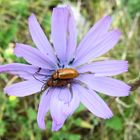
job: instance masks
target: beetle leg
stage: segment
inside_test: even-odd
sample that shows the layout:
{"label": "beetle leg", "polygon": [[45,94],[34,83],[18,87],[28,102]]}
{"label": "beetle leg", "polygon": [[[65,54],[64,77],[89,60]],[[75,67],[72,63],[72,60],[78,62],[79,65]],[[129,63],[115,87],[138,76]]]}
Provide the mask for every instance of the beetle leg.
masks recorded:
{"label": "beetle leg", "polygon": [[36,77],[38,75],[35,73],[34,72],[33,76],[36,80],[41,82],[43,83],[45,83]]}
{"label": "beetle leg", "polygon": [[41,88],[41,92],[42,92],[48,88],[48,86],[46,86],[46,83],[44,83]]}
{"label": "beetle leg", "polygon": [[67,85],[69,86],[69,88],[71,96],[69,103],[72,101],[73,97],[73,92],[71,84]]}

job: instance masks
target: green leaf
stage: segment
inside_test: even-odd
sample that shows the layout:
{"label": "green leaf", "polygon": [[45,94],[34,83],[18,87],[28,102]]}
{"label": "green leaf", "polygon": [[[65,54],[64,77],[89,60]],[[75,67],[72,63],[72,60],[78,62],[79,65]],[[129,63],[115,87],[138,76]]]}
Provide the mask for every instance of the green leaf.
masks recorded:
{"label": "green leaf", "polygon": [[123,126],[123,124],[121,118],[120,118],[116,116],[114,116],[114,117],[108,120],[107,119],[105,123],[106,125],[106,126],[115,130],[122,130]]}
{"label": "green leaf", "polygon": [[84,110],[85,108],[83,104],[80,104],[80,105],[76,111],[76,112],[80,112]]}
{"label": "green leaf", "polygon": [[70,134],[69,136],[69,140],[80,140],[81,138],[81,136],[77,134]]}
{"label": "green leaf", "polygon": [[3,136],[6,131],[6,127],[5,122],[4,123],[1,119],[0,121],[0,136]]}
{"label": "green leaf", "polygon": [[36,115],[37,117],[36,111],[31,108],[30,107],[27,111],[28,116],[30,120],[36,120]]}

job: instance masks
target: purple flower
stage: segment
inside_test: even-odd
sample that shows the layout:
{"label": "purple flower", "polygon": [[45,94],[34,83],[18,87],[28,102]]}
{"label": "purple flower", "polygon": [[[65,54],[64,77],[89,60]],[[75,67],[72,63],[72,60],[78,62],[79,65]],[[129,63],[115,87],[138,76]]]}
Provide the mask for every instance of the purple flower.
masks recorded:
{"label": "purple flower", "polygon": [[[121,34],[117,29],[109,31],[109,28],[112,21],[110,16],[106,16],[99,20],[89,31],[79,44],[77,46],[77,34],[75,22],[73,14],[70,7],[57,7],[53,9],[51,28],[51,38],[53,43],[53,47],[52,47],[40,26],[34,14],[30,16],[28,21],[30,34],[37,48],[34,48],[28,45],[17,43],[14,52],[17,57],[21,57],[25,59],[29,64],[25,64],[15,63],[3,65],[0,66],[0,73],[7,73],[17,75],[25,80],[24,81],[8,86],[4,90],[7,94],[19,97],[27,96],[38,92],[43,91],[43,94],[39,106],[37,120],[38,124],[41,129],[45,129],[45,117],[48,111],[50,111],[53,120],[52,125],[52,130],[55,131],[59,130],[63,125],[65,121],[76,109],[79,106],[80,102],[86,106],[92,113],[98,117],[105,119],[109,119],[113,116],[112,112],[105,102],[100,98],[97,92],[103,93],[107,95],[119,97],[124,96],[128,96],[129,94],[130,87],[122,81],[114,79],[108,76],[113,76],[127,71],[128,67],[127,61],[119,60],[92,61],[97,57],[103,55],[115,46],[119,39]],[[72,77],[72,72],[74,72],[74,77]],[[66,75],[66,78],[61,78]],[[62,69],[62,72],[58,71]],[[54,76],[56,73],[56,78]],[[76,72],[78,73],[76,76]]]}

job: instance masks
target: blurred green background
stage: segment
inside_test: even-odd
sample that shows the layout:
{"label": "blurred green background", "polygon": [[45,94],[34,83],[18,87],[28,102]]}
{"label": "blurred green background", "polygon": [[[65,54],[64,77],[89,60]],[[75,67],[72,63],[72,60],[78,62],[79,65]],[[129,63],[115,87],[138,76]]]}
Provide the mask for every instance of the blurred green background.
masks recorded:
{"label": "blurred green background", "polygon": [[[64,4],[68,3],[74,11],[79,34],[78,41],[80,41],[83,36],[95,22],[103,16],[108,14],[112,16],[113,20],[112,28],[120,28],[122,36],[120,41],[115,48],[101,58],[120,59],[125,59],[129,61],[129,71],[116,77],[128,83],[140,78],[139,74],[140,72],[140,0],[73,0],[69,1],[51,0],[0,0],[0,64],[3,64],[15,62],[21,62],[25,63],[25,61],[16,58],[13,53],[13,50],[15,42],[26,43],[34,45],[29,34],[27,20],[31,13],[35,13],[47,36],[50,37],[50,28],[51,24],[50,22],[52,9],[59,4]],[[61,130],[57,132],[51,132],[51,119],[49,115],[46,120],[47,127],[46,131],[43,131],[38,128],[36,121],[37,110],[40,98],[39,94],[34,95],[22,98],[17,98],[12,96],[8,96],[3,93],[3,89],[5,86],[21,80],[15,76],[1,74],[0,77],[0,140],[140,140],[140,88],[132,92],[129,97],[118,98],[114,98],[101,95],[108,104],[114,113],[114,117],[109,120],[102,120],[94,116],[81,105],[77,110],[72,117],[68,118],[65,124]]]}

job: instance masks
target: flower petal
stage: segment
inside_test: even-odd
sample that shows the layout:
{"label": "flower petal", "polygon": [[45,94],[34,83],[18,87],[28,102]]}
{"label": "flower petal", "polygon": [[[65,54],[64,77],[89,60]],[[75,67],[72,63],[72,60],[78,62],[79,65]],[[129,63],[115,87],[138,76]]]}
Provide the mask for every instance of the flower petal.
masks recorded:
{"label": "flower petal", "polygon": [[87,52],[87,50],[91,49],[94,45],[95,44],[100,40],[102,39],[101,35],[102,37],[108,30],[112,22],[112,20],[110,16],[106,16],[104,17],[97,22],[88,32],[80,43],[77,49],[76,54],[76,59],[77,59],[82,56],[84,55],[82,54],[86,54],[85,51]]}
{"label": "flower petal", "polygon": [[7,73],[19,76],[20,77],[26,79],[35,79],[33,75],[34,75],[39,78],[43,78],[47,76],[45,75],[51,75],[52,72],[46,69],[41,68],[41,69],[38,74],[35,75],[39,69],[40,68],[32,65],[23,64],[19,63],[12,63],[10,64],[0,65],[0,73]]}
{"label": "flower petal", "polygon": [[41,28],[41,27],[38,22],[34,14],[32,14],[29,18],[28,20],[29,28],[30,33],[33,40],[36,45],[41,52],[46,55],[55,63],[56,59],[53,49],[48,40],[45,34]]}
{"label": "flower petal", "polygon": [[70,8],[71,7],[67,7],[69,8],[69,13],[68,26],[68,31],[69,35],[67,41],[68,41],[67,46],[66,52],[67,60],[68,64],[74,57],[76,48],[77,40],[77,34],[76,25],[75,21],[74,16],[71,9]]}
{"label": "flower petal", "polygon": [[[64,104],[64,102],[59,99],[59,93],[60,95],[62,91],[64,94],[65,94],[61,88],[55,88],[52,94],[50,104],[50,110],[52,118],[55,123],[54,127],[55,125],[55,127],[58,126],[64,125],[63,124],[67,118],[68,117],[64,115],[62,111]],[[55,128],[52,128],[52,130],[55,130]]]}
{"label": "flower petal", "polygon": [[38,125],[41,129],[45,129],[46,128],[45,123],[45,117],[47,113],[48,112],[50,107],[50,103],[51,95],[53,91],[51,88],[48,88],[43,94],[41,97],[41,98],[38,111],[37,119]]}
{"label": "flower petal", "polygon": [[[74,66],[78,66],[83,64],[86,63],[92,59],[102,55],[109,51],[111,49],[116,45],[119,40],[121,34],[119,30],[114,30],[112,31],[111,31],[102,36],[101,39],[97,40],[96,43],[93,43],[93,42],[86,45],[88,48],[90,45],[90,48],[86,50],[85,51],[82,55],[75,60],[75,62]],[[84,49],[84,46],[83,47]]]}
{"label": "flower petal", "polygon": [[75,93],[79,95],[80,101],[95,115],[104,119],[108,119],[112,117],[113,116],[112,112],[105,102],[93,91],[88,89],[86,89],[80,85],[76,84],[78,85],[75,84],[73,87],[75,91]]}
{"label": "flower petal", "polygon": [[5,92],[9,95],[13,96],[22,97],[30,95],[35,93],[40,92],[43,84],[40,82],[36,80],[27,80],[29,81],[25,81],[13,84],[9,86],[8,86],[4,89],[4,93]]}
{"label": "flower petal", "polygon": [[35,48],[32,47],[28,45],[22,44],[17,43],[14,52],[15,53],[17,57],[22,57],[29,63],[36,66],[42,67],[48,69],[53,69],[54,66],[55,68],[55,63],[54,65],[50,58],[46,56],[48,55],[45,55],[43,54]]}
{"label": "flower petal", "polygon": [[59,92],[58,97],[59,100],[63,102],[65,103],[63,104],[66,104],[70,102],[72,98],[72,96],[69,89],[66,87],[62,87],[61,90],[61,92]]}
{"label": "flower petal", "polygon": [[23,72],[21,71],[16,71],[18,72],[13,71],[11,72],[10,73],[10,74],[15,75],[19,77],[24,80],[31,80],[35,79],[32,74]]}
{"label": "flower petal", "polygon": [[71,102],[64,105],[63,110],[63,114],[66,116],[71,116],[78,107],[79,107],[80,103],[79,99],[76,94],[75,96],[74,94],[72,101]]}
{"label": "flower petal", "polygon": [[84,65],[78,68],[78,72],[81,73],[90,72],[94,73],[94,76],[111,76],[119,74],[127,71],[128,69],[128,63],[127,61],[119,60],[104,60],[106,61],[92,62],[94,63]]}
{"label": "flower petal", "polygon": [[60,124],[57,124],[53,119],[52,124],[52,131],[57,131],[63,126],[64,122]]}
{"label": "flower petal", "polygon": [[131,86],[129,86],[123,82],[122,81],[107,77],[96,77],[92,74],[85,74],[87,75],[82,75],[77,78],[78,79],[82,82],[86,84],[86,85],[92,89],[105,94],[107,95],[119,97],[123,96],[127,96],[129,95],[130,87]]}
{"label": "flower petal", "polygon": [[0,68],[0,73],[7,73],[15,75],[17,75],[22,78],[27,79],[33,79],[33,72],[34,74],[37,70],[37,67],[30,65],[23,64],[17,63],[11,63],[13,64],[9,64],[1,65]]}
{"label": "flower petal", "polygon": [[67,37],[69,33],[68,30],[68,20],[70,16],[70,15],[69,11],[67,7],[57,7],[53,9],[52,20],[52,25],[51,23],[52,27],[51,29],[52,33],[51,36],[55,50],[58,57],[61,63],[65,63],[66,59],[66,53],[67,41]]}
{"label": "flower petal", "polygon": [[[68,94],[67,95],[68,98],[70,93],[70,100],[69,101],[65,100],[66,101],[68,102],[64,102],[63,108],[62,111],[65,116],[69,116],[73,114],[75,110],[79,107],[80,101],[77,95],[76,93],[75,95],[75,91],[71,90],[71,91],[67,88],[68,89],[67,92],[64,92]],[[62,94],[64,94],[63,92]]]}

